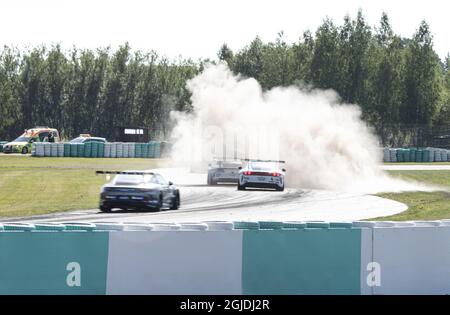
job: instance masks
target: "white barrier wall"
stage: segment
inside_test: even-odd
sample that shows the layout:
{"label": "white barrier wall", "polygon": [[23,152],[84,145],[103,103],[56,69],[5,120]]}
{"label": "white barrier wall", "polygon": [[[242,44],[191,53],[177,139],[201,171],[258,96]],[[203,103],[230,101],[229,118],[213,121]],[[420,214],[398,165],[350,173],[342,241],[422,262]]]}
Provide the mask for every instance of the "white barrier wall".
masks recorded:
{"label": "white barrier wall", "polygon": [[241,294],[242,250],[242,231],[196,231],[120,232],[110,233],[107,284],[106,294],[197,294],[201,295],[212,294]]}
{"label": "white barrier wall", "polygon": [[380,265],[381,277],[381,286],[373,286],[374,294],[450,294],[450,227],[444,226],[443,227],[381,228],[377,228],[373,229],[373,261]]}
{"label": "white barrier wall", "polygon": [[195,227],[207,229],[217,227],[219,223],[162,224],[158,225],[105,223],[91,224],[82,223],[44,224],[0,223],[0,294],[199,294],[255,295],[260,294],[363,294],[367,295],[406,294],[450,294],[450,221],[444,221],[382,222],[325,223],[312,225],[289,222],[282,228],[256,222],[222,223],[223,227],[239,229],[231,230],[191,230]]}

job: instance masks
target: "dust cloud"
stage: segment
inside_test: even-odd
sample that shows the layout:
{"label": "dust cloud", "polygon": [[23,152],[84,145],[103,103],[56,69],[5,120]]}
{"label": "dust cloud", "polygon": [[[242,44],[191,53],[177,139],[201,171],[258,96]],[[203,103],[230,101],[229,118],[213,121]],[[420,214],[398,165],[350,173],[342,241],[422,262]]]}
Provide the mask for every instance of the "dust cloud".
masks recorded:
{"label": "dust cloud", "polygon": [[337,93],[331,90],[322,90],[296,86],[277,87],[264,92],[256,80],[233,74],[225,64],[205,66],[204,71],[189,81],[186,86],[192,94],[193,113],[172,112],[171,117],[175,125],[171,139],[173,146],[171,157],[175,162],[193,165],[205,165],[214,158],[240,159],[245,158],[273,159],[286,161],[286,186],[307,189],[335,190],[368,193],[420,190],[432,189],[416,183],[407,182],[389,177],[379,166],[382,160],[382,152],[377,138],[367,125],[362,121],[360,108],[356,105],[342,103]]}

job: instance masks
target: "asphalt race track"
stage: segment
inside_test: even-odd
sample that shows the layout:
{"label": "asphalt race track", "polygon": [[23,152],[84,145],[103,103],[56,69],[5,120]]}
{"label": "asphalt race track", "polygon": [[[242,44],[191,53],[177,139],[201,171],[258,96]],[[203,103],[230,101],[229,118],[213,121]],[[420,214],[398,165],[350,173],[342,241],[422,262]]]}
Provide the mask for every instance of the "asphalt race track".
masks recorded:
{"label": "asphalt race track", "polygon": [[206,174],[191,174],[188,169],[159,169],[158,171],[168,179],[173,181],[180,188],[181,206],[179,210],[164,210],[160,212],[142,212],[115,210],[111,213],[102,213],[97,209],[64,212],[25,218],[16,218],[8,221],[21,221],[34,222],[38,221],[57,222],[81,222],[85,221],[94,222],[194,222],[210,220],[277,220],[282,221],[313,220],[336,221],[350,221],[392,215],[406,210],[407,206],[398,202],[370,195],[364,194],[317,190],[303,190],[291,188],[286,188],[284,192],[280,192],[268,190],[254,190],[238,191],[235,185],[228,185],[206,186]]}

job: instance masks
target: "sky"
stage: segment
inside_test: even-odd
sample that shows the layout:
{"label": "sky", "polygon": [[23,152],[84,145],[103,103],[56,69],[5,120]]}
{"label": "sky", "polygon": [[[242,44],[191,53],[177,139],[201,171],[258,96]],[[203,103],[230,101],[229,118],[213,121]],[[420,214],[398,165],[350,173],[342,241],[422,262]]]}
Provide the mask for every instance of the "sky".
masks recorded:
{"label": "sky", "polygon": [[434,37],[434,47],[442,60],[450,51],[450,20],[447,15],[450,10],[450,1],[442,0],[314,0],[310,1],[298,0],[121,0],[0,0],[0,45],[12,45],[20,47],[59,43],[65,48],[70,48],[74,45],[79,48],[117,47],[128,41],[133,49],[147,51],[153,50],[170,58],[184,57],[193,59],[204,58],[216,59],[220,46],[225,42],[234,51],[241,49],[258,35],[264,41],[274,41],[280,31],[283,31],[285,40],[290,43],[297,41],[304,31],[309,29],[314,32],[326,17],[333,19],[338,25],[342,24],[343,18],[347,14],[354,18],[361,7],[369,25],[377,26],[383,11],[388,13],[395,33],[410,38],[424,18],[429,23]]}

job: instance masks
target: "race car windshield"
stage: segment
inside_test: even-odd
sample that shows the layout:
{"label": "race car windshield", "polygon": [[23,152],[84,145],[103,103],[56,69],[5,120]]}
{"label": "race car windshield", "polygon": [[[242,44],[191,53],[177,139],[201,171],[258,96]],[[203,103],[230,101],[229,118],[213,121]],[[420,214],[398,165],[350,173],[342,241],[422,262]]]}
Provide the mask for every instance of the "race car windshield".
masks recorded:
{"label": "race car windshield", "polygon": [[31,137],[23,137],[21,136],[14,140],[14,142],[28,142],[33,138]]}
{"label": "race car windshield", "polygon": [[137,185],[141,184],[148,183],[150,182],[153,176],[154,175],[136,175],[120,174],[115,177],[114,184],[119,185]]}

